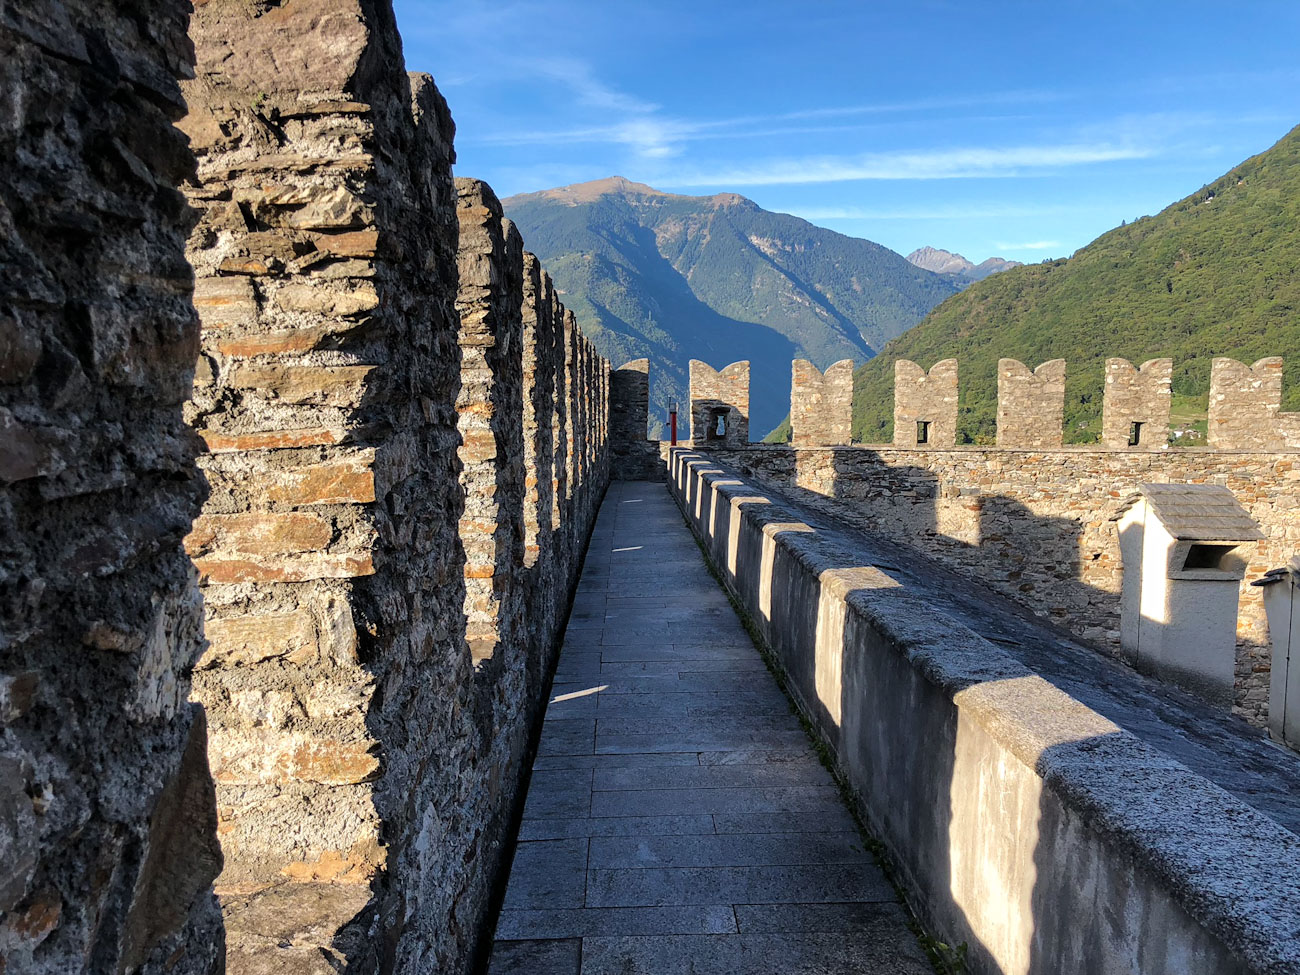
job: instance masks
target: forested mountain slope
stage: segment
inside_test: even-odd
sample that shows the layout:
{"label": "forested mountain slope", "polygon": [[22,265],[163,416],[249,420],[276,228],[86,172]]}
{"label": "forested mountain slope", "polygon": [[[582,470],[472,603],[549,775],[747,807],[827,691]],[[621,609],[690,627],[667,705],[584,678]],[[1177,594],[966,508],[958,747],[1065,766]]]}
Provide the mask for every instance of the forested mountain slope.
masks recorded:
{"label": "forested mountain slope", "polygon": [[1204,412],[1212,357],[1228,355],[1249,363],[1265,355],[1287,357],[1284,409],[1300,409],[1300,144],[1299,127],[1268,150],[1236,166],[1223,177],[1158,213],[1104,234],[1070,258],[1014,268],[979,281],[933,310],[918,326],[888,344],[855,377],[854,437],[865,442],[886,442],[892,437],[893,363],[902,357],[927,367],[947,357],[959,358],[961,397],[958,438],[992,442],[996,409],[996,368],[999,357],[1018,358],[1031,367],[1055,357],[1067,359],[1066,442],[1091,442],[1099,436],[1104,359],[1117,355],[1138,363],[1153,357],[1173,357],[1175,412]]}

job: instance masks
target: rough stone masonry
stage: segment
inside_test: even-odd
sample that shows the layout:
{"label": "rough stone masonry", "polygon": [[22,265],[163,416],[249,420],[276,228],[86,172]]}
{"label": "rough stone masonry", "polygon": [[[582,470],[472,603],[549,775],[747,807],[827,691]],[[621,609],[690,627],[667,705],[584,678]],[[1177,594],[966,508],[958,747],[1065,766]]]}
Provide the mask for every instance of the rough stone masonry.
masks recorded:
{"label": "rough stone masonry", "polygon": [[0,118],[0,970],[8,973],[133,972],[206,973],[221,966],[223,930],[210,883],[221,867],[202,708],[187,703],[190,669],[202,650],[202,613],[194,571],[180,544],[206,492],[193,462],[198,444],[181,417],[198,353],[198,322],[191,303],[192,275],[183,253],[191,216],[176,187],[193,169],[193,157],[173,123],[185,110],[175,78],[190,73],[192,58],[185,33],[189,3],[16,0],[0,6],[0,87],[7,97]]}
{"label": "rough stone masonry", "polygon": [[[233,0],[210,0],[194,14],[197,77],[185,86],[190,113],[183,124],[201,160],[188,194],[201,217],[189,244],[203,329],[203,353],[191,413],[211,452],[202,461],[214,491],[187,543],[204,580],[210,644],[194,688],[212,715],[211,749],[227,866],[218,883],[229,933],[229,971],[465,971],[481,949],[485,922],[555,639],[556,604],[567,599],[588,526],[569,521],[591,514],[607,473],[601,454],[566,482],[574,504],[539,551],[561,554],[528,569],[525,556],[525,357],[553,390],[563,350],[523,348],[524,267],[523,245],[484,183],[451,181],[453,124],[431,78],[404,73],[393,13],[382,1],[314,0],[261,9]],[[600,392],[579,378],[570,384],[570,415],[584,413]],[[529,629],[522,624],[528,598],[543,603]],[[552,415],[533,413],[548,440]]]}
{"label": "rough stone masonry", "polygon": [[794,359],[792,365],[791,400],[790,417],[792,430],[791,443],[796,446],[831,446],[850,443],[851,439],[851,419],[854,364],[852,360],[841,360],[828,367],[824,374],[808,360]]}
{"label": "rough stone masonry", "polygon": [[1061,446],[1064,405],[1066,364],[1064,359],[1049,360],[1032,370],[1017,360],[1006,358],[999,360],[998,373],[997,445],[1006,448],[1048,448]]}
{"label": "rough stone masonry", "polygon": [[728,446],[743,446],[748,443],[750,366],[748,361],[735,362],[718,371],[703,361],[692,359],[689,364],[689,398],[692,443],[697,447]]}
{"label": "rough stone masonry", "polygon": [[946,359],[934,364],[928,372],[914,362],[899,359],[895,363],[894,423],[893,443],[898,447],[930,446],[936,449],[955,445],[958,411],[958,360]]}
{"label": "rough stone masonry", "polygon": [[647,439],[649,404],[649,360],[643,358],[626,363],[612,372],[609,378],[609,437],[611,453],[611,469],[614,477],[627,480],[662,480],[665,475],[659,444]]}

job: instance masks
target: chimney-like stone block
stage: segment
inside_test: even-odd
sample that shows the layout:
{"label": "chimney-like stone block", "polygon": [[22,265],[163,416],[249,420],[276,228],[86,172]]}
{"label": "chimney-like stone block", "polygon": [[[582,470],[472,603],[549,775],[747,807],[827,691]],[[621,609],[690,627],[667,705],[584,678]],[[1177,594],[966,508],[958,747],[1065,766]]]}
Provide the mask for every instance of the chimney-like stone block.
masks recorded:
{"label": "chimney-like stone block", "polygon": [[898,447],[948,448],[955,445],[958,408],[958,360],[946,359],[934,364],[928,372],[917,364],[907,360],[898,360],[895,364],[894,420],[894,445]]}
{"label": "chimney-like stone block", "polygon": [[854,362],[847,359],[834,363],[823,373],[808,360],[795,359],[792,364],[791,405],[790,412],[792,432],[791,442],[795,446],[835,446],[848,444],[851,440],[851,428]]}
{"label": "chimney-like stone block", "polygon": [[747,360],[733,363],[719,371],[699,360],[691,359],[689,365],[689,390],[692,444],[698,448],[713,446],[737,447],[749,444],[749,410],[750,364]]}
{"label": "chimney-like stone block", "polygon": [[1106,360],[1103,400],[1103,421],[1102,442],[1107,448],[1155,450],[1168,448],[1172,373],[1172,359],[1165,358],[1148,360],[1136,368],[1127,359],[1111,358]]}
{"label": "chimney-like stone block", "polygon": [[1004,448],[1042,449],[1062,446],[1066,366],[1065,359],[1055,359],[1044,363],[1032,371],[1017,359],[999,359],[998,375],[997,446]]}

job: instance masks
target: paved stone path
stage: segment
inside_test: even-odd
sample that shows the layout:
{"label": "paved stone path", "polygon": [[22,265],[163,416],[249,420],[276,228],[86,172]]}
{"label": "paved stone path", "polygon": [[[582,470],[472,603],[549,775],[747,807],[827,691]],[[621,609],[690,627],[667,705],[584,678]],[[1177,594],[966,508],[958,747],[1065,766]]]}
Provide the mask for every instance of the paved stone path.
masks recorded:
{"label": "paved stone path", "polygon": [[490,965],[490,975],[636,975],[735,973],[739,975],[922,975],[932,972],[888,883],[865,848],[840,795],[715,580],[663,484],[614,482],[599,513],[557,669]]}

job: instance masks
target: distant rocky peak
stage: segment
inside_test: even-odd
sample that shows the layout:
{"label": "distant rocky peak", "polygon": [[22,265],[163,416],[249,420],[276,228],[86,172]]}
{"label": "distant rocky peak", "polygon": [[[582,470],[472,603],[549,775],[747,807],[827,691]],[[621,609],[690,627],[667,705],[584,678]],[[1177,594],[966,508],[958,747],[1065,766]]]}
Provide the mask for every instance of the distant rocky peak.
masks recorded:
{"label": "distant rocky peak", "polygon": [[906,258],[911,264],[933,272],[969,281],[979,280],[990,275],[1013,267],[1020,266],[1021,262],[1011,261],[998,257],[991,257],[977,265],[960,254],[928,246],[924,246],[913,251]]}
{"label": "distant rocky peak", "polygon": [[914,265],[938,273],[959,274],[973,269],[975,265],[970,261],[961,255],[945,250],[925,246],[915,250],[908,255],[906,259]]}

